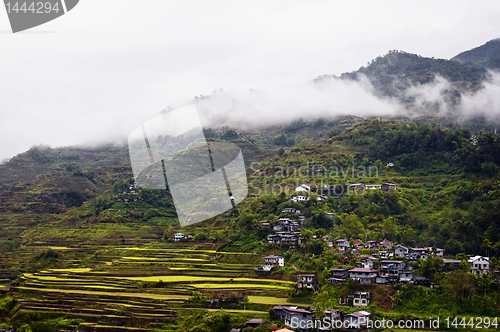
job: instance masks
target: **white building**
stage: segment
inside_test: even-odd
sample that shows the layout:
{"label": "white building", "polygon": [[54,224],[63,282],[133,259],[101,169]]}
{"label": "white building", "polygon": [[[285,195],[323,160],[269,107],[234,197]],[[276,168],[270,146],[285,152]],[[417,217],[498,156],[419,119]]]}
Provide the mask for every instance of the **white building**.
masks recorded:
{"label": "white building", "polygon": [[336,240],[335,242],[341,251],[347,251],[350,247],[350,242],[346,239],[338,239],[340,240]]}
{"label": "white building", "polygon": [[378,271],[374,269],[360,268],[356,268],[349,270],[349,277],[354,280],[362,284],[366,284],[375,283],[376,278],[378,273]]}
{"label": "white building", "polygon": [[184,234],[182,233],[175,233],[174,236],[174,241],[177,242],[178,242],[184,239]]}
{"label": "white building", "polygon": [[490,263],[489,258],[481,256],[473,256],[475,257],[471,257],[468,261],[469,265],[469,270],[476,275],[480,275],[487,274],[489,271],[489,265]]}
{"label": "white building", "polygon": [[270,271],[273,267],[283,267],[284,265],[284,259],[282,256],[270,255],[265,257],[264,256],[264,261],[262,267],[262,269],[266,271]]}
{"label": "white building", "polygon": [[311,189],[312,188],[308,185],[306,184],[302,184],[294,189],[296,190],[294,191],[310,191]]}
{"label": "white building", "polygon": [[395,256],[398,257],[405,257],[409,250],[408,248],[402,245],[397,245],[395,248]]}
{"label": "white building", "polygon": [[369,269],[373,269],[374,265],[374,262],[377,261],[377,258],[371,257],[366,257],[361,260],[361,267]]}
{"label": "white building", "polygon": [[371,314],[369,312],[363,311],[359,311],[353,313],[344,315],[343,319],[344,323],[344,326],[348,326],[351,328],[355,328],[366,327],[367,324]]}
{"label": "white building", "polygon": [[[295,329],[301,326],[307,327],[313,319],[313,315],[312,312],[304,309],[300,309],[296,307],[282,307],[284,312],[284,322],[286,326]],[[306,331],[309,329],[303,329],[299,331]]]}
{"label": "white building", "polygon": [[298,274],[297,287],[299,289],[304,289],[315,290],[314,286],[316,282],[316,274],[314,273],[300,273],[302,274]]}

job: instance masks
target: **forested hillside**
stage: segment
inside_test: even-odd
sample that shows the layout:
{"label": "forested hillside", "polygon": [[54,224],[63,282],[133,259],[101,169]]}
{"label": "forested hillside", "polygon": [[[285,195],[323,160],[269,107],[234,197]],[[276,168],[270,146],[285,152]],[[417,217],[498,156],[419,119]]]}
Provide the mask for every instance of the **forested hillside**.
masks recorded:
{"label": "forested hillside", "polygon": [[[359,308],[340,303],[357,292],[373,294],[367,309],[375,318],[422,319],[439,316],[500,316],[500,140],[491,117],[460,123],[440,112],[417,112],[412,116],[401,115],[395,118],[345,116],[291,119],[283,124],[256,128],[213,127],[203,129],[207,142],[233,142],[242,150],[248,181],[248,196],[236,207],[220,215],[186,227],[180,227],[171,193],[167,190],[150,190],[133,178],[127,145],[53,148],[38,145],[0,165],[0,293],[0,328],[21,328],[25,331],[125,331],[229,332],[232,327],[246,331],[272,331],[271,323],[284,328],[284,322],[275,315],[275,306],[299,306],[321,318],[331,309],[348,315]],[[451,83],[444,96],[452,111],[460,104],[462,94],[480,92],[495,66],[497,39],[449,60],[427,58],[394,50],[354,72],[342,75],[341,79],[357,80],[366,75],[381,98],[398,98],[406,110],[415,110],[415,100],[405,92],[412,87],[432,82],[439,74]],[[348,274],[368,261],[374,264],[367,273],[378,273],[365,283]],[[388,276],[381,266],[405,263],[403,270]],[[254,329],[245,325],[250,318],[260,318],[265,323]],[[316,280],[299,288],[302,273]],[[488,267],[477,271],[471,261],[482,260]],[[398,256],[395,247],[409,251]],[[343,279],[331,274],[343,270]],[[282,259],[282,265],[265,260]]]}

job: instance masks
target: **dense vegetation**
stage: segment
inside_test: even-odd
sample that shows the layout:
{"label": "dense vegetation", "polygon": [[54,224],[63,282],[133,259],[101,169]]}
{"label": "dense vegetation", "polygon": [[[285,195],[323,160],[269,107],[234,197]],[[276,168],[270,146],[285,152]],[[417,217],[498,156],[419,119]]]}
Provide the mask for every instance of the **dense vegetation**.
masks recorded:
{"label": "dense vegetation", "polygon": [[[307,306],[313,309],[339,308],[338,299],[357,290],[371,291],[375,298],[368,309],[375,317],[395,319],[461,315],[500,316],[500,294],[498,280],[491,273],[477,278],[466,272],[467,255],[490,256],[492,271],[500,269],[500,136],[483,129],[492,125],[468,129],[436,115],[423,115],[414,119],[364,119],[352,116],[312,119],[297,119],[285,125],[258,129],[204,128],[208,142],[233,142],[242,149],[248,174],[249,196],[235,208],[214,218],[184,228],[180,227],[170,192],[143,188],[134,183],[127,148],[122,146],[50,148],[38,145],[0,165],[0,245],[2,266],[0,280],[0,316],[5,328],[11,325],[26,331],[52,331],[115,327],[120,325],[153,328],[158,331],[224,331],[244,325],[245,321],[255,316],[266,319],[266,324],[254,331],[270,331],[268,310],[275,304]],[[353,73],[343,75],[343,79],[358,79],[361,73],[370,79],[381,96],[399,96],[408,106],[412,103],[403,93],[408,86],[432,81],[437,74],[453,82],[453,90],[447,92],[451,106],[458,103],[458,92],[479,90],[487,72],[478,59],[488,57],[495,61],[490,49],[499,43],[493,40],[483,48],[457,56],[454,61],[430,59],[402,52],[391,52]],[[332,267],[353,268],[360,259],[351,252],[341,254],[322,239],[386,240],[407,246],[436,247],[445,249],[445,257],[462,260],[461,269],[451,273],[443,273],[443,260],[437,257],[410,263],[415,275],[427,276],[435,284],[434,288],[411,285],[385,286],[375,285],[361,286],[349,281],[341,285],[328,285]],[[266,225],[284,217],[296,219],[298,215],[282,212],[285,207],[299,209],[305,220],[299,234],[307,241],[298,245],[276,245],[268,242],[267,237],[273,231]],[[255,270],[267,254],[282,254],[287,264],[268,275],[259,275]],[[315,272],[318,278],[316,292],[293,289],[297,271]],[[349,184],[360,183],[369,184],[395,183],[398,190],[351,191]],[[307,201],[291,201],[297,185],[316,184],[318,189],[310,193]],[[177,231],[192,236],[179,242],[172,241]],[[369,249],[362,249],[361,254],[374,254]],[[326,184],[330,194],[320,193]],[[341,307],[346,313],[356,309]]]}

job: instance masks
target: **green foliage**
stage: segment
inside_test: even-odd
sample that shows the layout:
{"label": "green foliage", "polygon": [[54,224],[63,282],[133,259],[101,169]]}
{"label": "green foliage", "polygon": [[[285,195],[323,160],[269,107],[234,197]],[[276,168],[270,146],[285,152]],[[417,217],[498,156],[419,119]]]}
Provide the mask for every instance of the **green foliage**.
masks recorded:
{"label": "green foliage", "polygon": [[440,271],[443,267],[443,260],[441,257],[432,255],[427,258],[428,259],[420,260],[420,262],[422,273],[425,277],[432,277],[436,272]]}
{"label": "green foliage", "polygon": [[25,324],[23,325],[22,325],[18,331],[21,332],[32,332],[32,330],[29,324]]}
{"label": "green foliage", "polygon": [[66,207],[80,207],[88,198],[86,193],[81,191],[73,190],[67,190],[65,189],[60,192],[61,197],[63,200]]}
{"label": "green foliage", "polygon": [[207,236],[205,232],[198,232],[200,233],[196,233],[196,235],[194,237],[195,240],[199,241],[203,241],[207,239]]}
{"label": "green foliage", "polygon": [[17,302],[12,296],[8,295],[3,297],[0,300],[0,316],[4,316],[9,314],[15,307],[17,303]]}
{"label": "green foliage", "polygon": [[237,132],[235,130],[228,127],[226,127],[223,132],[220,136],[220,139],[223,140],[234,140],[239,138],[239,136]]}
{"label": "green foliage", "polygon": [[35,256],[36,261],[37,260],[42,259],[47,260],[52,259],[56,259],[60,258],[60,255],[56,250],[52,249],[48,249],[46,250],[41,252]]}

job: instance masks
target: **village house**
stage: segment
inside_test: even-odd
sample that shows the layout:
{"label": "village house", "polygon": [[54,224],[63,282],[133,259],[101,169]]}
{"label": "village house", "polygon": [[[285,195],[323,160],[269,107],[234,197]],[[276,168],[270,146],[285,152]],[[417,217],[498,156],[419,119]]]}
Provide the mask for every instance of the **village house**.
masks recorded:
{"label": "village house", "polygon": [[389,257],[393,257],[393,253],[389,253],[388,251],[379,251],[373,254],[373,256],[382,259],[388,259]]}
{"label": "village house", "polygon": [[451,272],[460,269],[461,260],[449,259],[443,259],[443,272]]}
{"label": "village house", "polygon": [[325,212],[325,216],[329,218],[334,220],[336,217],[336,213],[330,212]]}
{"label": "village house", "polygon": [[299,214],[300,212],[300,210],[293,208],[288,207],[290,208],[285,208],[280,212],[284,213]]}
{"label": "village house", "polygon": [[279,222],[276,222],[273,226],[273,230],[275,231],[279,231],[283,230],[284,225],[282,224],[284,223],[277,221]]}
{"label": "village house", "polygon": [[350,247],[350,242],[346,239],[338,239],[340,240],[336,240],[335,242],[339,249],[339,250],[343,251],[347,251]]}
{"label": "village house", "polygon": [[375,280],[376,284],[394,284],[395,282],[395,277],[393,276],[386,275],[382,275],[378,274]]}
{"label": "village house", "polygon": [[[340,320],[341,316],[340,310],[336,309],[327,309],[325,310],[324,311],[324,316],[323,320],[325,321],[332,322],[332,323],[338,320]],[[321,324],[321,326],[318,326],[317,329],[318,332],[326,331],[328,332],[332,331],[331,327],[326,324]],[[291,330],[288,330],[284,332],[291,332]],[[279,332],[279,329],[278,331],[275,332]]]}
{"label": "village house", "polygon": [[362,183],[359,183],[355,184],[351,184],[349,187],[350,191],[355,191],[359,190],[361,191],[365,191],[365,185]]}
{"label": "village house", "polygon": [[281,242],[281,237],[277,234],[271,234],[266,237],[266,238],[269,243],[278,244],[282,243]]}
{"label": "village house", "polygon": [[403,271],[405,272],[400,272],[398,275],[398,279],[399,283],[403,284],[411,282],[413,279],[413,273],[408,271]]}
{"label": "village house", "polygon": [[305,239],[301,237],[299,232],[279,232],[279,233],[281,237],[281,242],[282,244],[286,244],[292,246],[294,246],[298,244],[304,243]]}
{"label": "village house", "polygon": [[286,230],[290,232],[294,232],[298,230],[299,226],[298,222],[292,220],[288,218],[280,218],[273,226],[273,230],[277,231]]}
{"label": "village house", "polygon": [[323,241],[327,243],[329,247],[332,247],[334,243],[334,239],[333,241],[332,239],[327,237],[323,237]]}
{"label": "village house", "polygon": [[365,247],[372,250],[376,250],[379,249],[380,245],[381,244],[377,241],[372,240],[365,242]]}
{"label": "village house", "polygon": [[345,269],[331,269],[333,279],[341,279],[342,281],[348,277],[349,277],[349,272]]}
{"label": "village house", "polygon": [[385,239],[381,242],[380,243],[380,247],[382,247],[386,249],[392,249],[393,245],[389,240]]}
{"label": "village house", "polygon": [[[284,312],[284,322],[287,327],[294,328],[298,325],[299,326],[308,326],[313,319],[313,315],[312,312],[304,309],[300,309],[296,307],[282,307]],[[301,332],[308,332],[311,330],[306,328],[307,329],[300,329]]]}
{"label": "village house", "polygon": [[288,226],[288,231],[293,232],[297,232],[300,227],[299,223],[295,221],[292,221]]}
{"label": "village house", "polygon": [[356,292],[353,294],[349,295],[345,298],[340,298],[339,300],[339,304],[344,306],[365,307],[369,305],[370,301],[370,293],[368,292]]}
{"label": "village house", "polygon": [[363,268],[373,269],[374,265],[374,262],[377,261],[377,258],[369,256],[369,257],[364,256],[360,256],[361,260],[361,262],[357,262],[356,265]]}
{"label": "village house", "polygon": [[409,249],[406,247],[402,245],[398,244],[395,248],[394,255],[397,257],[406,257],[406,256],[408,253]]}
{"label": "village house", "polygon": [[355,246],[357,250],[361,250],[364,246],[363,245],[359,239],[354,239],[353,242],[353,246]]}
{"label": "village house", "polygon": [[284,265],[284,259],[282,256],[270,255],[265,257],[264,258],[262,268],[265,271],[270,271],[272,268],[277,267],[283,267]]}
{"label": "village house", "polygon": [[174,242],[179,242],[185,238],[183,237],[185,237],[183,233],[175,233],[174,236]]}
{"label": "village house", "polygon": [[432,285],[432,284],[431,280],[426,277],[420,276],[414,276],[413,278],[413,282],[415,285],[426,286],[428,287]]}
{"label": "village house", "polygon": [[379,272],[382,274],[397,275],[405,270],[407,265],[406,262],[402,261],[382,260],[379,264]]}
{"label": "village house", "polygon": [[274,319],[277,320],[284,320],[285,318],[285,312],[282,306],[275,306],[273,307],[274,315]]}
{"label": "village house", "polygon": [[427,259],[429,254],[428,253],[428,248],[410,248],[409,247],[408,252],[405,256],[406,259],[409,260],[413,260],[411,261],[422,259]]}
{"label": "village house", "polygon": [[369,312],[363,311],[360,311],[344,315],[343,318],[343,322],[344,326],[348,326],[351,328],[355,328],[366,327],[371,314]]}
{"label": "village house", "polygon": [[391,183],[385,183],[381,185],[381,190],[389,191],[390,190],[397,190],[397,186],[395,184]]}
{"label": "village house", "polygon": [[253,318],[246,322],[245,326],[248,327],[256,328],[263,323],[264,320],[259,318]]}
{"label": "village house", "polygon": [[272,228],[271,224],[267,222],[260,222],[260,226],[271,228]]}
{"label": "village house", "polygon": [[310,197],[302,196],[295,196],[291,198],[290,201],[297,202],[304,202],[310,199],[308,198]]}
{"label": "village house", "polygon": [[489,272],[490,266],[489,258],[481,256],[473,256],[475,257],[471,257],[468,261],[469,265],[469,271],[476,275],[481,275],[486,274]]}
{"label": "village house", "polygon": [[354,280],[361,284],[369,284],[374,283],[378,273],[378,271],[374,269],[360,268],[355,268],[348,271],[349,273],[349,277]]}
{"label": "village house", "polygon": [[377,190],[381,188],[381,185],[379,184],[369,184],[365,185],[365,188],[371,190]]}
{"label": "village house", "polygon": [[316,285],[316,274],[314,273],[300,273],[298,274],[297,275],[297,287],[299,290],[306,289],[314,291],[316,290],[315,283]]}
{"label": "village house", "polygon": [[312,188],[308,185],[306,184],[302,184],[294,189],[298,192],[303,191],[310,191],[311,189]]}

